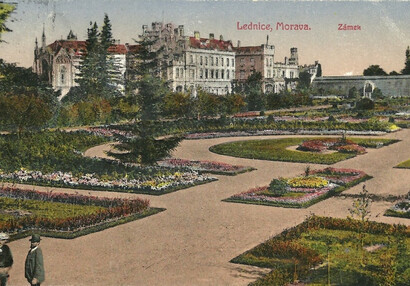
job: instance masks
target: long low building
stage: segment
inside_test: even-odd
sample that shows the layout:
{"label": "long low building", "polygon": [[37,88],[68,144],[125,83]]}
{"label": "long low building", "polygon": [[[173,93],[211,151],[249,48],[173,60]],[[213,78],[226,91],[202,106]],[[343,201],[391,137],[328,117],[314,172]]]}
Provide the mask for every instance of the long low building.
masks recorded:
{"label": "long low building", "polygon": [[316,77],[312,83],[312,86],[327,93],[336,92],[340,94],[348,95],[351,88],[355,87],[363,96],[372,98],[371,96],[375,88],[380,89],[384,96],[393,97],[410,97],[410,75],[393,75],[389,76],[336,76]]}

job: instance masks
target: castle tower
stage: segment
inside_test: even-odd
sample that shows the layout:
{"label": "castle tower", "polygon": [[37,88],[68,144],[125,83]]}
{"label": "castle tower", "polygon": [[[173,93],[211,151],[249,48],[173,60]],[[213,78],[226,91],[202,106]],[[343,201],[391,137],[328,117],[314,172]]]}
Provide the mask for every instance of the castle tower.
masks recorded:
{"label": "castle tower", "polygon": [[294,47],[290,49],[290,53],[289,64],[292,65],[298,65],[298,55],[297,48]]}

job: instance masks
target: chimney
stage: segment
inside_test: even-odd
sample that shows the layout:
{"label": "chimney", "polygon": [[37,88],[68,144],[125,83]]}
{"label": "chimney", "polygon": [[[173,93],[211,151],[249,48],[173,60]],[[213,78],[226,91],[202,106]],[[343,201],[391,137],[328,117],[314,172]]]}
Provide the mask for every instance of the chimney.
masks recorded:
{"label": "chimney", "polygon": [[194,31],[194,36],[196,40],[199,40],[200,39],[200,35],[199,31]]}
{"label": "chimney", "polygon": [[147,25],[143,25],[142,27],[143,33],[144,35],[147,31],[148,27]]}
{"label": "chimney", "polygon": [[239,39],[237,42],[237,47],[239,48],[241,43]]}
{"label": "chimney", "polygon": [[266,46],[268,46],[269,40],[269,35],[267,35],[266,42]]}
{"label": "chimney", "polygon": [[209,39],[212,40],[214,39],[214,33],[210,33],[209,35]]}
{"label": "chimney", "polygon": [[220,38],[220,42],[221,41],[225,40],[223,39],[223,35],[220,35],[219,40]]}

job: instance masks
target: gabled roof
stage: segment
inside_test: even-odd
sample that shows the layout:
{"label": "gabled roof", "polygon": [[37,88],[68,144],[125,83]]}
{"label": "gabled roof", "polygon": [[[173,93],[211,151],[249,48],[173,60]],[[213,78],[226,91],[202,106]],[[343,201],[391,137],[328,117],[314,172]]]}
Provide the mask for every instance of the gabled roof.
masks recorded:
{"label": "gabled roof", "polygon": [[[47,46],[47,51],[55,55],[56,54],[63,48],[64,49],[68,52],[72,51],[76,55],[81,55],[81,53],[87,50],[87,46],[86,41],[70,40],[57,40],[51,44]],[[116,45],[112,45],[108,48],[108,52],[114,54],[125,54],[127,53],[127,49],[126,45],[122,44],[114,44]]]}
{"label": "gabled roof", "polygon": [[228,41],[213,39],[202,38],[198,39],[194,37],[190,37],[189,40],[189,45],[191,48],[204,49],[212,50],[229,51],[233,51],[232,41]]}

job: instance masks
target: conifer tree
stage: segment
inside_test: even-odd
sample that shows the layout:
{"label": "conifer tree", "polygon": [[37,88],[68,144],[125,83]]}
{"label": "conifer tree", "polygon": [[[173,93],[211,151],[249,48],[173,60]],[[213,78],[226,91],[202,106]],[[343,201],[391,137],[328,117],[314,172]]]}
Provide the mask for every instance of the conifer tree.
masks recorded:
{"label": "conifer tree", "polygon": [[403,70],[400,72],[404,75],[410,75],[410,48],[408,45],[406,52],[406,57],[405,66]]}
{"label": "conifer tree", "polygon": [[116,149],[123,152],[121,153],[111,152],[108,154],[124,162],[135,162],[144,165],[151,165],[169,155],[178,145],[182,138],[178,136],[171,136],[164,138],[156,138],[156,122],[160,117],[163,103],[165,95],[169,92],[164,81],[160,78],[162,69],[167,67],[161,64],[161,53],[163,49],[158,41],[158,37],[149,38],[145,35],[140,35],[140,41],[136,42],[140,45],[138,52],[135,55],[135,68],[130,75],[131,80],[128,83],[129,92],[134,96],[139,109],[135,125],[129,126],[128,131],[133,135],[129,136],[118,135],[116,138],[120,143],[115,145]]}

